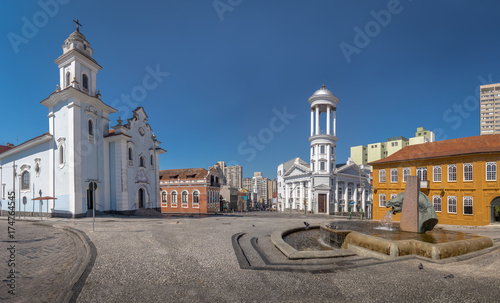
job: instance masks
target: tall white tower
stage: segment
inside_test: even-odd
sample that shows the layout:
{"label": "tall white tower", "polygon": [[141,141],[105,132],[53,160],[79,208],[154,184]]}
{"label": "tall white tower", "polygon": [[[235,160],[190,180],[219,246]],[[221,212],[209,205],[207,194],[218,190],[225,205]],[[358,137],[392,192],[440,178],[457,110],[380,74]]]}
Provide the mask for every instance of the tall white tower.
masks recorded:
{"label": "tall white tower", "polygon": [[[309,139],[311,148],[310,155],[311,169],[313,175],[318,175],[331,176],[335,169],[335,150],[337,138],[336,133],[336,109],[339,99],[329,90],[324,85],[308,99],[311,109],[311,130]],[[331,182],[327,181],[329,184],[330,186]]]}

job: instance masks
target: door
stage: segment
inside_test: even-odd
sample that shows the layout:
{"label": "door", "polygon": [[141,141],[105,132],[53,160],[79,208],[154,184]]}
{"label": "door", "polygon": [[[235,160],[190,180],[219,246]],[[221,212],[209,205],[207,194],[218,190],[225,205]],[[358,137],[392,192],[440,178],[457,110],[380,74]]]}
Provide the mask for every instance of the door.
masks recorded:
{"label": "door", "polygon": [[138,200],[139,208],[144,208],[144,191],[141,187],[138,192]]}
{"label": "door", "polygon": [[326,209],[326,194],[318,194],[318,212],[321,213],[325,213]]}

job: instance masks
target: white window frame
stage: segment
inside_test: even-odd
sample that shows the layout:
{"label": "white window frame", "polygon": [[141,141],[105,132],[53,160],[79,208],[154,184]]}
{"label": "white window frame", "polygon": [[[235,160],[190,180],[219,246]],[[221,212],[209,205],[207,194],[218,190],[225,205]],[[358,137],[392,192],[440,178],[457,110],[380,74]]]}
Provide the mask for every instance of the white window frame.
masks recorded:
{"label": "white window frame", "polygon": [[[486,181],[497,181],[497,163],[495,162],[486,162],[485,166],[486,174]],[[489,164],[492,167],[494,167],[494,172],[492,169],[490,172],[493,177],[493,173],[494,175],[494,179],[489,179],[488,176],[488,168]]]}
{"label": "white window frame", "polygon": [[321,161],[319,162],[320,164],[320,171],[325,171],[326,170],[325,167],[326,166],[325,163],[326,165],[325,161]]}
{"label": "white window frame", "polygon": [[[447,213],[453,214],[457,214],[457,197],[455,196],[448,196],[447,199]],[[450,211],[450,206],[454,206],[450,204],[450,200],[452,199],[456,202],[454,203],[455,211],[453,212],[454,211]]]}
{"label": "white window frame", "polygon": [[60,169],[61,169],[65,166],[66,160],[66,154],[65,139],[66,138],[62,137],[58,139],[58,152],[57,150],[58,156],[58,164]]}
{"label": "white window frame", "polygon": [[[192,207],[195,208],[199,208],[200,206],[200,192],[198,190],[194,190],[192,193]],[[195,193],[197,193],[198,201],[199,202],[195,203]]]}
{"label": "white window frame", "polygon": [[[448,164],[447,168],[448,182],[457,182],[457,168],[456,164]],[[451,173],[450,174],[450,169],[452,169],[453,167],[455,171]],[[453,173],[454,174],[454,180],[450,179]]]}
{"label": "white window frame", "polygon": [[[440,195],[433,195],[433,199],[432,201],[435,212],[442,212],[442,199]],[[436,203],[436,199],[440,200],[439,201],[439,204]],[[439,205],[439,211],[436,206]]]}
{"label": "white window frame", "polygon": [[386,181],[386,173],[385,169],[380,169],[379,172],[379,183],[385,183]]}
{"label": "white window frame", "polygon": [[391,194],[390,197],[390,199],[396,198],[398,194]]}
{"label": "white window frame", "polygon": [[[473,197],[471,196],[464,196],[463,199],[463,214],[468,216],[472,216],[474,214],[473,209]],[[469,213],[471,214],[465,212],[465,208],[466,206],[470,206],[472,209],[472,213]],[[466,205],[466,203],[469,204],[471,205]]]}
{"label": "white window frame", "polygon": [[409,167],[405,167],[407,168],[403,168],[403,183],[406,183],[407,179],[407,177],[411,175],[411,168]]}
{"label": "white window frame", "polygon": [[[386,207],[386,195],[384,194],[379,194],[379,207]],[[383,200],[383,205],[382,203]]]}
{"label": "white window frame", "polygon": [[[178,205],[178,192],[176,190],[172,190],[170,194],[171,196],[171,207],[176,208]],[[175,199],[173,198],[174,196],[175,193]]]}
{"label": "white window frame", "polygon": [[[442,170],[441,165],[437,165],[433,166],[433,182],[442,182]],[[435,177],[438,176],[439,176],[439,180]],[[436,170],[439,170],[437,173]]]}
{"label": "white window frame", "polygon": [[[189,194],[187,190],[183,190],[181,193],[181,207],[184,208],[188,208],[189,206],[189,198],[188,200]],[[184,194],[187,194],[185,195],[186,199],[186,202],[184,202]]]}
{"label": "white window frame", "polygon": [[[473,164],[471,163],[464,163],[463,166],[463,177],[464,182],[469,182],[473,181]],[[466,170],[468,169],[466,168],[470,168],[470,172]],[[467,178],[470,177],[470,179]]]}
{"label": "white window frame", "polygon": [[[425,179],[421,178],[420,179],[420,181],[427,181],[428,177],[427,171],[427,167],[417,167],[416,172],[417,170],[417,176],[420,176],[418,177],[423,176],[425,172]],[[418,175],[421,174],[419,175],[421,176]]]}
{"label": "white window frame", "polygon": [[[161,193],[161,207],[168,207],[168,192],[164,190]],[[165,200],[163,199],[164,197],[165,194]]]}
{"label": "white window frame", "polygon": [[391,183],[397,183],[398,181],[398,170],[397,168],[393,168],[390,170],[391,178]]}
{"label": "white window frame", "polygon": [[96,124],[92,118],[89,118],[87,121],[87,126],[88,142],[92,143],[96,142],[94,141],[95,133],[95,124]]}

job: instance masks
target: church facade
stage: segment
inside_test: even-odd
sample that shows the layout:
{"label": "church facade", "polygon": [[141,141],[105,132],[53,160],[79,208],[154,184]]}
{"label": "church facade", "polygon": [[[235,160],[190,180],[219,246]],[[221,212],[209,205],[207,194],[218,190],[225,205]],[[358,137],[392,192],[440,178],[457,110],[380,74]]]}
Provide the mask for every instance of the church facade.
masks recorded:
{"label": "church facade", "polygon": [[[322,88],[316,91],[309,99],[311,112],[310,149],[310,156],[309,163],[297,157],[279,165],[277,170],[278,196],[278,211],[286,211],[295,210],[329,214],[347,212],[351,210],[355,212],[363,211],[368,216],[371,212],[371,203],[370,168],[362,165],[358,166],[350,158],[346,164],[337,165],[335,155],[336,143],[338,139],[336,132],[336,112],[339,99],[323,85]],[[325,129],[321,128],[320,117],[325,117],[324,124]]]}
{"label": "church facade", "polygon": [[[125,122],[119,118],[115,126],[110,127],[109,115],[118,111],[102,101],[97,87],[97,74],[101,67],[92,57],[93,51],[89,43],[78,28],[67,38],[63,46],[63,54],[55,60],[60,72],[60,82],[55,91],[40,103],[48,108],[49,132],[16,146],[10,145],[0,148],[0,175],[2,210],[7,210],[7,201],[9,193],[14,192],[16,199],[16,211],[41,212],[51,216],[76,217],[85,216],[92,210],[106,212],[129,213],[141,208],[160,209],[159,194],[159,155],[165,152],[151,130],[146,113],[142,107],[135,109],[132,117]],[[41,196],[55,198],[54,200],[45,200],[43,205],[33,199]]]}

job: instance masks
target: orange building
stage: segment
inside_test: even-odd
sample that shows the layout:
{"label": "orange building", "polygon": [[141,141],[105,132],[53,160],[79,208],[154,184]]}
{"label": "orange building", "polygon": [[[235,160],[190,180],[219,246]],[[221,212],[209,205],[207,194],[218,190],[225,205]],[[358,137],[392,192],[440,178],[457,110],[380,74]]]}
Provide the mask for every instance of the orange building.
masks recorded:
{"label": "orange building", "polygon": [[[380,220],[388,210],[385,206],[387,201],[404,191],[407,176],[419,176],[421,191],[426,194],[433,203],[440,224],[469,225],[481,226],[500,221],[500,181],[497,175],[497,169],[500,159],[500,135],[487,135],[447,140],[408,146],[386,158],[369,163],[373,168],[373,219]],[[401,214],[396,214],[393,219],[398,222]]]}
{"label": "orange building", "polygon": [[159,172],[160,184],[161,213],[186,213],[199,214],[216,213],[220,200],[220,190],[219,179],[216,172],[211,170],[207,170],[203,168],[193,168],[189,169],[183,169],[163,170]]}

